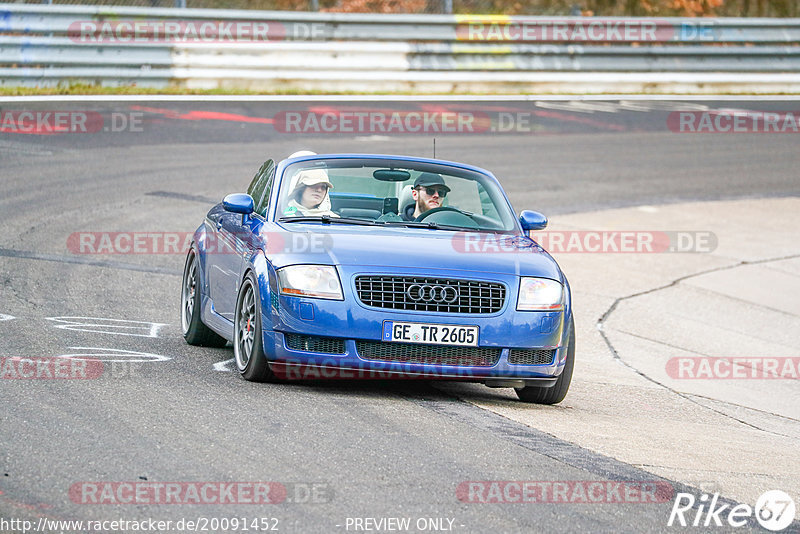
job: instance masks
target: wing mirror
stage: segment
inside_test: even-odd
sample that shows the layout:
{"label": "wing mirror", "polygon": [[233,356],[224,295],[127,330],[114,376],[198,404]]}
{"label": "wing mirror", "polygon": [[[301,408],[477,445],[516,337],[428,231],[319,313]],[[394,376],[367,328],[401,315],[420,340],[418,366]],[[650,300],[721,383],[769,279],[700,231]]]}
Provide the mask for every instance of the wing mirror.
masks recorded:
{"label": "wing mirror", "polygon": [[254,199],[248,194],[236,193],[227,195],[223,200],[223,207],[227,212],[238,213],[245,215],[251,215],[254,211]]}
{"label": "wing mirror", "polygon": [[528,231],[542,230],[547,227],[548,222],[547,217],[537,211],[525,210],[520,213],[520,220],[523,230]]}

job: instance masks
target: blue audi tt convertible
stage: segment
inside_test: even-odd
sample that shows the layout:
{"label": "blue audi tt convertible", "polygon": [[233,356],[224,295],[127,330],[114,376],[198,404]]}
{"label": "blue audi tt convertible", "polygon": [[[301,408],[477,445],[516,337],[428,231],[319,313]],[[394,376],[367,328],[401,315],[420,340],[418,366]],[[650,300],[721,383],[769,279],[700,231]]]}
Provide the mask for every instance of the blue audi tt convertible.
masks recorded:
{"label": "blue audi tt convertible", "polygon": [[524,211],[517,217],[494,174],[478,167],[448,161],[401,156],[350,154],[320,155],[302,151],[278,163],[265,161],[244,193],[231,194],[209,211],[196,233],[183,270],[181,319],[184,337],[191,345],[222,346],[232,341],[236,368],[245,379],[253,381],[286,381],[304,379],[361,378],[451,380],[478,382],[491,387],[513,387],[522,401],[544,404],[558,404],[568,392],[574,364],[575,338],[569,283],[554,259],[527,234],[545,228],[548,220],[538,212]]}

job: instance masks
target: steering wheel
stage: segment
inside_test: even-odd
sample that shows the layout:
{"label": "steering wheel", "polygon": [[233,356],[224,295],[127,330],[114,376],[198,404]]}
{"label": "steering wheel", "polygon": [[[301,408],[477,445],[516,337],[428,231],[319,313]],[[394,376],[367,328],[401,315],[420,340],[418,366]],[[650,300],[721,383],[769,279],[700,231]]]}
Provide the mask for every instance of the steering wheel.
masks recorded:
{"label": "steering wheel", "polygon": [[420,222],[432,215],[440,213],[451,213],[456,215],[455,220],[447,221],[448,217],[446,215],[440,223],[456,226],[462,226],[474,228],[478,226],[473,218],[465,212],[459,209],[451,207],[446,207],[442,206],[424,212],[414,219],[414,222]]}

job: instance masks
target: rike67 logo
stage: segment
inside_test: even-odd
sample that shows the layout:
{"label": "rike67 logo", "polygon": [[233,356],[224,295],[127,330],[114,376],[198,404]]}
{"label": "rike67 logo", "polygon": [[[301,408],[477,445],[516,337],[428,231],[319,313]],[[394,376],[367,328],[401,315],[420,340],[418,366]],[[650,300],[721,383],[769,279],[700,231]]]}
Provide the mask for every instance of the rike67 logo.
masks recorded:
{"label": "rike67 logo", "polygon": [[754,508],[746,504],[731,505],[719,503],[719,494],[709,495],[704,493],[697,500],[692,493],[677,493],[667,525],[672,526],[710,527],[717,526],[741,527],[747,525],[753,515],[762,527],[770,531],[777,532],[784,530],[792,523],[795,517],[796,507],[792,498],[785,492],[778,490],[772,490],[764,493],[759,497]]}

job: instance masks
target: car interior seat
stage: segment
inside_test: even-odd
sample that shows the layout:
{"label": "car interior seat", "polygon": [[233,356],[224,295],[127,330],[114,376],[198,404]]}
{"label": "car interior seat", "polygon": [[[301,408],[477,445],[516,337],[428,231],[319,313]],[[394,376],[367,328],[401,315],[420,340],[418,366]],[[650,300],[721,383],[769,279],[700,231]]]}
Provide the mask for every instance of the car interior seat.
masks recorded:
{"label": "car interior seat", "polygon": [[338,212],[342,217],[355,218],[363,219],[374,220],[381,216],[381,212],[378,210],[365,208],[347,207],[343,207]]}
{"label": "car interior seat", "polygon": [[405,212],[406,206],[414,204],[414,200],[412,194],[412,184],[407,184],[400,192],[398,198],[399,198],[398,207],[398,212],[401,216]]}

